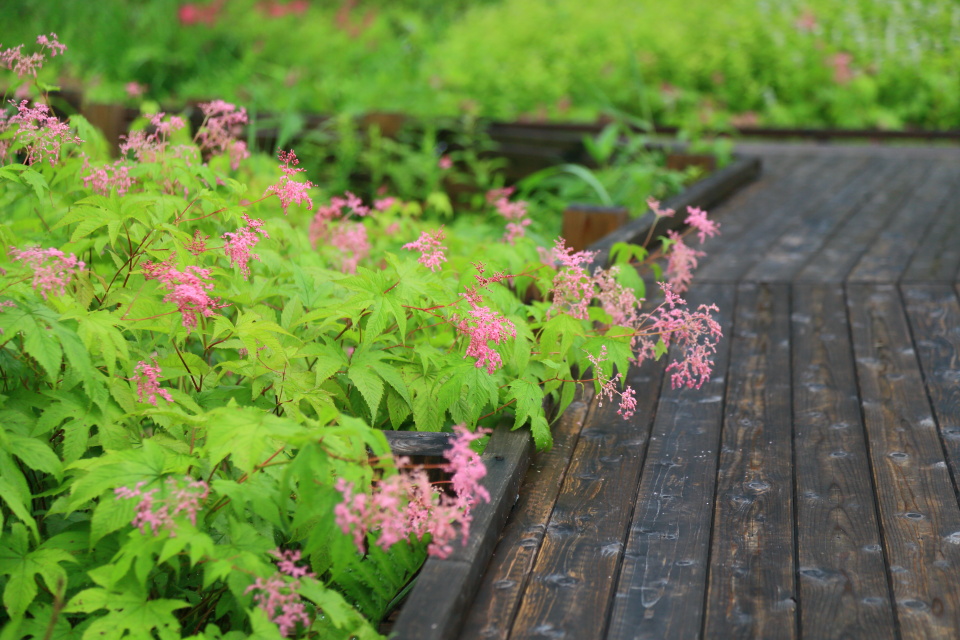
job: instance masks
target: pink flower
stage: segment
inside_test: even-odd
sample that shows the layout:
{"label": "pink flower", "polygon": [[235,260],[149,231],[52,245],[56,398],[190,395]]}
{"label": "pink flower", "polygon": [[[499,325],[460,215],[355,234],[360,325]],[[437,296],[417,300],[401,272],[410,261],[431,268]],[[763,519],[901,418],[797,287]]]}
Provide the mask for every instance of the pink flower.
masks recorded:
{"label": "pink flower", "polygon": [[438,271],[441,267],[441,263],[447,260],[444,254],[447,248],[441,242],[445,236],[442,227],[435,234],[431,235],[427,231],[422,232],[420,238],[416,241],[403,245],[403,249],[420,251],[421,255],[417,262],[434,271]]}
{"label": "pink flower", "polygon": [[684,385],[690,388],[700,388],[710,377],[713,364],[711,358],[716,352],[717,341],[722,337],[722,328],[711,316],[711,312],[716,313],[719,309],[714,305],[701,305],[693,312],[686,308],[686,301],[679,297],[668,283],[659,283],[665,295],[665,301],[650,318],[652,325],[652,331],[659,334],[665,345],[676,343],[683,347],[684,357],[669,364],[666,371],[674,371],[671,380],[673,387]]}
{"label": "pink flower", "polygon": [[312,624],[307,614],[305,606],[300,597],[295,591],[301,586],[298,580],[288,582],[284,580],[280,572],[268,579],[257,577],[254,584],[246,589],[244,593],[255,592],[254,599],[260,609],[266,613],[269,620],[277,625],[279,633],[284,637],[289,637],[295,633],[298,624],[305,628]]}
{"label": "pink flower", "polygon": [[516,327],[500,313],[483,306],[479,306],[465,295],[472,308],[467,313],[467,317],[463,318],[454,317],[455,325],[459,333],[470,338],[464,358],[471,357],[477,358],[475,366],[480,369],[486,364],[487,373],[492,375],[502,364],[502,359],[499,353],[489,346],[490,340],[499,345],[510,337],[516,337]]}
{"label": "pink flower", "polygon": [[171,477],[167,477],[168,497],[161,499],[154,498],[159,489],[142,492],[145,482],[141,481],[132,489],[120,486],[113,491],[118,499],[140,498],[136,515],[130,524],[139,528],[143,535],[149,531],[156,537],[164,528],[170,532],[170,537],[176,537],[176,522],[174,518],[183,512],[194,526],[202,503],[209,495],[209,486],[203,481],[185,476],[182,483]]}
{"label": "pink flower", "polygon": [[59,160],[62,145],[66,143],[79,144],[84,142],[76,136],[71,134],[69,126],[52,114],[47,106],[43,104],[34,104],[33,108],[28,107],[28,100],[23,100],[17,105],[18,113],[9,118],[8,125],[19,125],[13,140],[22,143],[26,148],[27,156],[24,164],[32,164],[47,158],[52,166]]}
{"label": "pink flower", "polygon": [[78,260],[74,254],[67,255],[55,248],[41,249],[37,247],[29,248],[22,251],[10,246],[8,253],[14,261],[21,262],[34,270],[32,286],[35,290],[39,290],[42,296],[46,301],[49,293],[58,290],[60,295],[65,295],[67,286],[74,276],[85,268],[84,262]]}
{"label": "pink flower", "polygon": [[119,160],[110,165],[106,165],[96,168],[91,167],[85,157],[83,168],[85,172],[90,171],[82,177],[84,185],[95,193],[106,197],[114,188],[119,196],[125,195],[135,182],[129,172],[130,167],[125,164],[123,160]]}
{"label": "pink flower", "polygon": [[194,232],[193,240],[185,245],[186,250],[196,257],[207,250],[206,242],[210,237],[205,235],[197,228]]}
{"label": "pink flower", "polygon": [[487,192],[487,201],[495,206],[497,212],[508,221],[503,241],[513,245],[518,237],[524,237],[526,228],[532,222],[527,216],[527,202],[523,201],[510,202],[509,197],[513,192],[513,188],[494,189]]}
{"label": "pink flower", "polygon": [[619,267],[615,266],[607,270],[598,269],[594,275],[594,281],[599,291],[597,297],[602,307],[611,317],[611,324],[627,327],[635,326],[638,320],[638,313],[640,304],[635,295],[634,291],[619,284],[615,278],[619,271]]}
{"label": "pink flower", "polygon": [[359,262],[367,257],[371,250],[366,228],[362,223],[342,222],[332,228],[329,239],[330,244],[341,251],[341,271],[345,273],[356,273]]}
{"label": "pink flower", "polygon": [[378,211],[385,211],[393,206],[398,203],[397,199],[393,197],[387,197],[383,198],[374,200],[374,208]]}
{"label": "pink flower", "polygon": [[487,470],[479,455],[470,448],[470,443],[481,438],[488,430],[480,429],[475,432],[470,432],[463,423],[453,427],[456,437],[452,439],[450,446],[444,453],[447,463],[443,466],[443,470],[451,475],[451,482],[459,504],[468,508],[472,508],[479,498],[487,502],[491,501],[489,493],[479,482],[486,476]]}
{"label": "pink flower", "polygon": [[816,16],[809,9],[805,9],[795,22],[795,26],[799,31],[812,32],[816,30],[817,24]]}
{"label": "pink flower", "polygon": [[197,133],[196,138],[202,150],[215,155],[229,153],[231,161],[231,168],[235,170],[239,167],[240,161],[250,156],[245,143],[237,139],[243,127],[248,121],[246,110],[221,100],[215,100],[207,103],[200,103],[199,106],[204,115],[204,123]]}
{"label": "pink flower", "polygon": [[299,204],[306,202],[308,210],[313,209],[314,204],[306,191],[314,186],[311,181],[299,182],[292,179],[297,173],[306,170],[294,168],[299,162],[294,151],[286,152],[282,150],[279,153],[279,158],[282,164],[280,168],[283,175],[278,183],[269,187],[265,193],[274,193],[279,197],[284,214],[287,214],[289,205],[294,203]]}
{"label": "pink flower", "polygon": [[168,402],[172,402],[173,400],[169,392],[159,386],[159,377],[162,371],[155,361],[150,365],[144,361],[139,361],[135,369],[134,377],[130,379],[136,381],[138,399],[140,402],[149,403],[155,406],[157,405],[157,395],[161,396]]}
{"label": "pink flower", "polygon": [[241,217],[248,226],[239,228],[236,232],[226,232],[221,237],[225,240],[224,250],[231,263],[238,266],[244,281],[249,275],[248,261],[252,258],[256,260],[260,259],[257,254],[251,253],[251,249],[263,238],[270,238],[263,228],[263,221],[258,219],[251,219],[246,213]]}
{"label": "pink flower", "polygon": [[147,87],[135,81],[131,81],[125,84],[125,91],[128,97],[133,98],[137,98],[142,97],[145,93]]}
{"label": "pink flower", "polygon": [[449,155],[442,155],[438,162],[438,166],[440,169],[445,171],[451,169],[453,166],[453,161]]}
{"label": "pink flower", "polygon": [[847,84],[855,77],[850,65],[854,59],[851,54],[844,52],[840,52],[833,55],[828,61],[834,72],[834,81],[838,84],[843,85]]}
{"label": "pink flower", "polygon": [[165,113],[161,112],[150,116],[150,121],[153,131],[149,132],[141,130],[135,131],[126,136],[122,136],[123,141],[119,147],[121,155],[125,156],[132,153],[136,160],[143,162],[154,162],[165,153],[169,145],[168,139],[171,133],[183,128],[185,124],[182,118],[175,116],[165,117]]}
{"label": "pink flower", "polygon": [[586,319],[588,315],[588,308],[595,295],[595,282],[582,265],[589,264],[596,257],[596,252],[575,252],[565,246],[564,238],[559,238],[548,258],[552,263],[562,265],[554,278],[551,293],[553,303],[547,314],[567,313],[578,319]]}
{"label": "pink flower", "polygon": [[44,35],[37,36],[37,44],[41,45],[41,52],[35,53],[28,56],[22,53],[23,44],[0,52],[0,66],[13,70],[21,80],[28,75],[36,77],[38,72],[42,67],[45,57],[44,52],[49,52],[52,58],[65,52],[66,46],[58,42],[56,34],[51,33],[49,38]]}
{"label": "pink flower", "polygon": [[207,317],[214,316],[214,309],[226,306],[218,304],[218,300],[211,298],[207,292],[213,289],[213,284],[205,281],[211,277],[211,270],[188,265],[182,273],[172,266],[173,257],[161,263],[146,262],[143,267],[145,280],[156,279],[170,292],[164,297],[163,302],[174,302],[182,315],[182,325],[190,331],[197,326],[197,314]]}
{"label": "pink flower", "polygon": [[675,231],[671,230],[667,232],[669,238],[674,241],[669,251],[666,273],[669,283],[680,293],[686,291],[693,277],[692,272],[697,266],[699,258],[705,255],[704,253],[693,249],[684,244],[682,236]]}
{"label": "pink flower", "polygon": [[600,386],[598,406],[602,406],[603,400],[613,401],[616,396],[620,396],[618,414],[626,420],[633,416],[636,408],[635,390],[627,385],[622,393],[617,389],[616,384],[622,377],[622,373],[618,372],[614,377],[607,379],[604,374],[600,363],[607,361],[606,347],[602,345],[599,354],[595,357],[587,353],[588,360],[592,363],[594,374]]}
{"label": "pink flower", "polygon": [[672,217],[676,212],[672,209],[660,209],[661,203],[652,197],[647,199],[647,204],[650,208],[657,218],[666,217]]}
{"label": "pink flower", "polygon": [[707,212],[697,208],[687,206],[688,216],[685,221],[686,224],[696,229],[701,244],[705,241],[707,237],[713,237],[719,235],[719,223],[707,219]]}

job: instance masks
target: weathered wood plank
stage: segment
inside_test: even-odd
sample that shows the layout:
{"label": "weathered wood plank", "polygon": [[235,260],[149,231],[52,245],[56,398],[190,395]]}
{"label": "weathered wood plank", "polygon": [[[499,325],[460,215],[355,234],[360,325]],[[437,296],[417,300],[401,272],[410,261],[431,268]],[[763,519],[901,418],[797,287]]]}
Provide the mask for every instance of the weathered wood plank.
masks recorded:
{"label": "weathered wood plank", "polygon": [[725,232],[729,231],[721,225],[721,242],[705,246],[706,255],[697,272],[701,282],[735,282],[741,279],[792,222],[798,218],[806,218],[819,209],[834,191],[856,177],[868,161],[861,158],[843,159],[815,157],[800,165],[797,175],[787,180],[783,191],[772,191],[765,194],[762,200],[751,204],[751,221],[745,230],[734,238]]}
{"label": "weathered wood plank", "polygon": [[727,384],[726,403],[720,454],[704,627],[706,638],[797,638],[797,600],[794,555],[792,448],[791,443],[789,285],[740,285],[739,286]]}
{"label": "weathered wood plank", "polygon": [[916,349],[921,365],[926,386],[956,488],[960,476],[960,305],[956,292],[951,285],[928,285],[910,284],[901,287]]}
{"label": "weathered wood plank", "polygon": [[[672,389],[669,378],[665,379],[653,428],[612,612],[608,640],[680,638],[696,638],[700,633],[706,584],[717,460],[730,339],[723,337],[714,360],[714,376],[700,389]],[[706,285],[697,287],[686,296],[691,305],[715,302],[720,308],[718,319],[726,335],[730,333],[735,293],[734,285]],[[679,356],[675,348],[668,356],[672,359]]]}
{"label": "weathered wood plank", "polygon": [[544,537],[554,505],[588,412],[590,393],[580,393],[567,409],[553,430],[554,446],[549,450],[536,454],[521,486],[518,501],[491,559],[460,635],[461,639],[507,639],[530,573]]}
{"label": "weathered wood plank", "polygon": [[805,637],[821,640],[862,638],[879,640],[896,637],[892,602],[884,565],[868,454],[863,430],[843,290],[839,285],[794,286],[792,321],[792,348],[795,464],[801,628]]}
{"label": "weathered wood plank", "polygon": [[884,539],[883,543],[901,636],[906,639],[935,638],[955,638],[960,625],[960,581],[956,578],[960,560],[960,510],[926,394],[900,298],[895,285],[849,284],[847,288],[849,316],[864,418]]}
{"label": "weathered wood plank", "polygon": [[[465,546],[455,545],[453,553],[446,559],[431,558],[426,562],[392,630],[393,637],[398,639],[423,640],[454,638],[463,624],[468,604],[474,596],[501,530],[515,502],[520,484],[528,465],[532,450],[531,436],[528,429],[512,431],[500,427],[492,434],[482,457],[488,471],[482,485],[490,492],[491,502],[478,504],[474,509],[469,538]],[[429,610],[430,616],[422,615]]]}
{"label": "weathered wood plank", "polygon": [[870,245],[848,277],[850,282],[895,282],[902,276],[934,215],[945,201],[960,176],[960,168],[952,164],[936,163],[928,166],[927,177],[918,183],[914,192],[899,215],[892,219]]}
{"label": "weathered wood plank", "polygon": [[602,638],[626,537],[644,455],[664,369],[663,362],[649,362],[631,371],[627,381],[637,390],[637,414],[627,421],[616,415],[616,403],[608,403],[593,413],[581,432],[572,463],[565,478],[514,624],[511,638],[562,637],[582,639]]}
{"label": "weathered wood plank", "polygon": [[742,280],[760,282],[789,282],[795,274],[806,262],[829,238],[831,233],[861,206],[875,190],[893,177],[902,168],[902,164],[890,160],[870,159],[855,176],[840,186],[824,201],[808,215],[788,219],[779,236],[763,248],[763,252],[750,270],[744,274]]}
{"label": "weathered wood plank", "polygon": [[389,443],[392,452],[397,455],[442,456],[449,446],[453,433],[431,432],[384,431],[384,435]]}
{"label": "weathered wood plank", "polygon": [[934,222],[924,235],[902,277],[903,282],[955,282],[960,275],[960,180],[957,180],[953,190],[942,203],[940,209],[934,216]]}

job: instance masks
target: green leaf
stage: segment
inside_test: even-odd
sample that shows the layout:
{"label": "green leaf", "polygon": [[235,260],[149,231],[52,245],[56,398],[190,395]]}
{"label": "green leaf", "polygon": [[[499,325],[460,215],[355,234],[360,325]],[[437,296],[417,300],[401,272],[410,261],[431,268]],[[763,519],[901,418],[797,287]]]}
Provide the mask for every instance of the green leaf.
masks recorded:
{"label": "green leaf", "polygon": [[303,427],[288,419],[280,418],[253,407],[239,407],[232,399],[228,405],[209,412],[206,419],[207,427],[207,437],[204,449],[212,468],[229,456],[236,467],[246,473],[252,473],[257,465],[261,463],[285,443],[304,431]]}
{"label": "green leaf", "polygon": [[36,171],[31,169],[27,169],[20,173],[21,180],[33,188],[34,192],[39,200],[43,203],[43,195],[50,190],[49,185],[43,175]]}
{"label": "green leaf", "polygon": [[375,423],[378,408],[383,395],[384,387],[383,381],[377,374],[370,365],[362,364],[352,364],[348,369],[348,377],[355,385],[362,395],[369,408],[371,416],[371,423]]}
{"label": "green leaf", "polygon": [[71,599],[64,610],[68,613],[89,613],[103,609],[110,609],[109,613],[93,621],[83,634],[83,640],[146,640],[155,638],[155,632],[162,640],[179,637],[180,624],[173,612],[177,610],[190,607],[189,603],[181,600],[163,599],[147,600],[145,596],[124,592],[110,592],[104,589],[93,588],[82,591]]}
{"label": "green leaf", "polygon": [[546,322],[540,337],[540,349],[541,353],[553,359],[561,360],[567,357],[568,351],[573,344],[575,336],[582,334],[583,330],[582,322],[565,313],[560,313]]}
{"label": "green leaf", "polygon": [[39,532],[35,521],[28,506],[31,501],[31,497],[28,486],[19,469],[13,466],[0,470],[0,500],[33,532],[35,540],[39,540]]}
{"label": "green leaf", "polygon": [[89,544],[91,549],[95,548],[97,542],[107,535],[131,524],[136,514],[139,501],[135,499],[112,498],[108,496],[97,503],[91,519]]}
{"label": "green leaf", "polygon": [[518,428],[532,417],[543,413],[542,403],[543,399],[543,393],[539,385],[528,380],[520,379],[510,383],[510,392],[507,398],[516,400],[514,405],[515,413],[514,429]]}
{"label": "green leaf", "polygon": [[7,437],[11,446],[10,453],[17,457],[29,468],[51,474],[59,480],[62,476],[63,468],[60,460],[47,444],[36,439],[9,433]]}
{"label": "green leaf", "polygon": [[553,443],[552,436],[546,416],[534,416],[531,421],[531,429],[534,439],[536,448],[539,450],[549,449]]}

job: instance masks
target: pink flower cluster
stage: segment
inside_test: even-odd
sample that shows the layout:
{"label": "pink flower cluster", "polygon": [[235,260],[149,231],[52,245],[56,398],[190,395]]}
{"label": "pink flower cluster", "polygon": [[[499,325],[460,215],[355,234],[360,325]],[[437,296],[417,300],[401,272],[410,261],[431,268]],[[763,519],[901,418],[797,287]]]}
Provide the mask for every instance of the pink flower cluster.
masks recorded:
{"label": "pink flower cluster", "polygon": [[149,403],[155,406],[157,405],[157,396],[159,395],[168,402],[172,402],[173,400],[168,390],[164,389],[159,386],[159,378],[162,371],[154,360],[151,365],[144,361],[138,361],[132,380],[136,382],[137,388],[138,402]]}
{"label": "pink flower cluster", "polygon": [[499,353],[488,345],[491,340],[498,345],[517,334],[515,325],[498,312],[492,310],[488,307],[479,305],[475,294],[461,294],[471,307],[466,317],[453,316],[452,320],[458,332],[470,339],[464,356],[477,358],[475,366],[481,369],[485,364],[488,373],[493,374],[502,364],[502,359]]}
{"label": "pink flower cluster", "polygon": [[595,281],[586,270],[585,265],[589,265],[596,256],[596,252],[581,251],[577,253],[565,246],[564,238],[558,238],[553,249],[548,255],[548,259],[553,264],[561,267],[554,279],[551,293],[553,302],[548,314],[567,313],[578,319],[586,319],[588,315],[588,308],[593,299],[595,291]]}
{"label": "pink flower cluster", "polygon": [[132,131],[128,136],[123,136],[123,141],[119,147],[121,155],[125,156],[132,153],[136,160],[143,162],[154,162],[164,155],[169,146],[169,136],[175,131],[182,129],[185,125],[184,120],[177,116],[165,117],[166,113],[160,112],[150,116],[150,123],[153,130],[149,132],[145,130]]}
{"label": "pink flower cluster", "polygon": [[175,519],[182,512],[194,526],[202,503],[209,496],[209,487],[204,481],[185,476],[182,482],[172,477],[167,477],[166,484],[168,485],[167,496],[163,498],[156,498],[159,488],[143,492],[144,481],[137,483],[133,490],[125,486],[113,490],[118,499],[140,498],[136,515],[130,523],[145,534],[149,531],[156,537],[163,530],[170,531],[170,537],[175,537],[177,526]]}
{"label": "pink flower cluster", "polygon": [[297,564],[301,559],[301,551],[275,549],[270,552],[277,560],[276,564],[278,571],[269,578],[258,577],[253,585],[249,586],[244,593],[255,592],[254,599],[260,609],[266,613],[270,621],[276,624],[282,637],[289,637],[295,633],[298,623],[305,628],[311,624],[304,603],[296,591],[300,588],[300,577],[315,578],[315,574],[306,567]]}
{"label": "pink flower cluster", "polygon": [[613,378],[605,379],[601,365],[607,358],[606,346],[602,346],[597,357],[587,354],[588,360],[592,363],[594,373],[600,385],[600,390],[598,406],[602,406],[603,399],[613,402],[616,396],[620,397],[618,413],[626,420],[634,415],[636,408],[635,390],[629,386],[625,386],[624,391],[620,392],[616,386],[623,376],[622,372],[618,372]]}
{"label": "pink flower cluster", "polygon": [[421,255],[418,262],[433,271],[438,271],[441,267],[441,263],[447,260],[444,253],[447,249],[442,243],[445,234],[442,227],[432,235],[426,231],[422,232],[420,238],[416,241],[403,245],[403,249],[420,251]]}
{"label": "pink flower cluster", "polygon": [[177,303],[178,310],[182,315],[182,325],[191,331],[198,323],[197,314],[206,317],[214,316],[213,310],[225,306],[219,304],[217,299],[211,298],[207,292],[213,289],[213,284],[205,281],[211,277],[211,270],[194,266],[187,266],[183,272],[173,267],[174,256],[161,263],[146,262],[143,267],[144,276],[146,280],[157,279],[169,292],[162,301]]}
{"label": "pink flower cluster", "polygon": [[516,239],[524,236],[526,229],[533,221],[527,217],[528,202],[524,201],[511,202],[509,198],[514,192],[513,187],[508,188],[492,189],[486,195],[487,202],[495,207],[498,213],[508,221],[503,241],[511,244],[515,243]]}
{"label": "pink flower cluster", "polygon": [[250,275],[248,263],[251,258],[257,260],[261,258],[256,254],[250,252],[262,238],[269,238],[268,233],[262,228],[264,223],[261,219],[251,219],[247,214],[243,214],[243,220],[248,225],[240,228],[235,232],[226,232],[221,237],[225,240],[224,250],[231,263],[238,266],[244,280]]}
{"label": "pink flower cluster", "polygon": [[19,125],[13,140],[24,145],[26,152],[25,165],[48,159],[52,166],[59,160],[62,145],[67,143],[78,144],[84,142],[71,133],[69,125],[59,120],[45,104],[35,104],[30,108],[26,99],[17,104],[12,102],[17,108],[18,112],[7,120],[6,126]]}
{"label": "pink flower cluster", "polygon": [[315,187],[311,181],[300,182],[293,179],[296,174],[306,170],[295,166],[300,163],[292,149],[288,152],[281,150],[278,155],[281,164],[280,169],[283,175],[278,183],[267,188],[265,194],[274,193],[280,199],[284,214],[287,215],[290,204],[301,204],[306,202],[308,211],[314,208],[313,202],[308,193],[308,189]]}
{"label": "pink flower cluster", "polygon": [[686,302],[675,292],[669,283],[660,283],[666,299],[654,312],[647,315],[644,320],[648,325],[644,327],[643,333],[635,339],[639,343],[637,363],[648,357],[655,357],[655,345],[653,337],[659,336],[667,347],[674,342],[683,348],[683,358],[668,365],[667,370],[674,372],[670,379],[674,388],[685,385],[689,388],[700,388],[711,376],[713,364],[712,357],[716,352],[716,344],[722,336],[722,329],[710,314],[719,311],[715,305],[700,305],[695,312],[686,307]]}
{"label": "pink flower cluster", "polygon": [[28,75],[37,76],[37,72],[41,69],[45,58],[44,52],[49,52],[52,58],[65,52],[66,46],[60,43],[55,33],[50,33],[49,36],[39,35],[36,42],[41,46],[41,51],[30,55],[23,55],[22,50],[23,44],[0,52],[0,66],[14,71],[21,80]]}
{"label": "pink flower cluster", "polygon": [[33,278],[32,285],[35,290],[39,290],[44,299],[48,299],[48,294],[56,290],[61,296],[66,293],[65,289],[75,275],[85,268],[84,262],[78,260],[74,254],[67,255],[55,248],[41,249],[37,247],[29,248],[22,251],[14,247],[10,247],[8,253],[14,261],[20,262],[33,269]]}
{"label": "pink flower cluster", "polygon": [[341,251],[341,271],[348,273],[355,273],[359,262],[368,256],[371,249],[366,228],[362,223],[346,221],[350,215],[365,217],[371,212],[370,207],[364,205],[361,199],[351,192],[346,192],[343,197],[332,197],[329,206],[319,207],[311,223],[309,234],[311,245],[316,249],[321,240]]}
{"label": "pink flower cluster", "polygon": [[[692,273],[697,266],[699,258],[705,255],[702,251],[696,250],[685,244],[682,237],[678,232],[670,230],[666,233],[672,244],[669,251],[666,272],[669,282],[677,293],[685,292],[693,277]],[[709,237],[713,237],[719,234],[719,223],[708,219],[706,212],[698,208],[687,207],[688,215],[685,222],[690,228],[696,230],[701,245]]]}
{"label": "pink flower cluster", "polygon": [[444,454],[447,460],[442,469],[450,475],[455,496],[440,493],[432,486],[423,468],[409,469],[409,460],[399,457],[396,462],[401,472],[378,482],[372,494],[354,492],[354,485],[340,478],[335,487],[343,495],[343,501],[335,507],[336,522],[345,534],[352,535],[354,544],[362,554],[365,550],[365,540],[368,532],[379,531],[377,543],[384,550],[399,541],[408,539],[411,534],[421,539],[428,534],[432,537],[427,552],[442,559],[454,551],[450,542],[458,535],[455,523],[459,525],[464,545],[468,539],[472,508],[480,499],[490,502],[489,492],[479,483],[487,472],[478,455],[470,449],[470,443],[483,435],[482,429],[473,434],[463,425],[456,425],[451,446]]}
{"label": "pink flower cluster", "polygon": [[94,168],[89,163],[85,157],[83,168],[86,173],[83,177],[84,185],[95,193],[106,197],[114,188],[119,196],[125,195],[134,183],[134,179],[129,173],[129,168],[122,159],[110,164]]}
{"label": "pink flower cluster", "polygon": [[196,138],[201,150],[218,156],[229,152],[231,168],[235,170],[239,167],[240,162],[250,156],[246,143],[237,139],[243,127],[248,121],[246,110],[221,100],[215,100],[207,103],[200,103],[199,106],[205,117],[204,123],[197,133]]}

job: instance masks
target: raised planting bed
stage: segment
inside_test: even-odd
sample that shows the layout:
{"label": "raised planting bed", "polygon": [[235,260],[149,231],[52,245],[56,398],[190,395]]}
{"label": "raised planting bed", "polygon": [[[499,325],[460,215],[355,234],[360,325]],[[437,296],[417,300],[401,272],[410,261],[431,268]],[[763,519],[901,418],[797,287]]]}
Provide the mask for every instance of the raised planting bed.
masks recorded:
{"label": "raised planting bed", "polygon": [[[429,558],[388,632],[396,640],[440,640],[456,638],[466,622],[469,607],[477,593],[489,562],[513,507],[522,498],[528,502],[534,498],[517,495],[526,473],[549,474],[560,467],[551,464],[553,452],[568,449],[573,436],[583,424],[591,393],[579,393],[559,421],[561,427],[556,436],[555,449],[535,453],[527,427],[513,432],[504,426],[493,432],[483,456],[488,472],[483,484],[491,494],[490,504],[481,503],[475,508],[468,542],[445,559]],[[665,202],[664,206],[678,210],[689,206],[707,208],[714,206],[759,176],[762,164],[756,157],[736,157],[731,164],[692,185],[681,193]],[[657,219],[650,211],[589,245],[589,250],[601,251],[591,268],[608,266],[610,248],[617,242],[642,242]],[[387,432],[386,436],[396,454],[436,456],[442,455],[450,436],[442,433]],[[656,233],[682,226],[682,215],[666,219],[657,226]],[[559,488],[556,482],[538,482],[536,486],[551,486],[553,493],[545,499],[551,505]]]}

